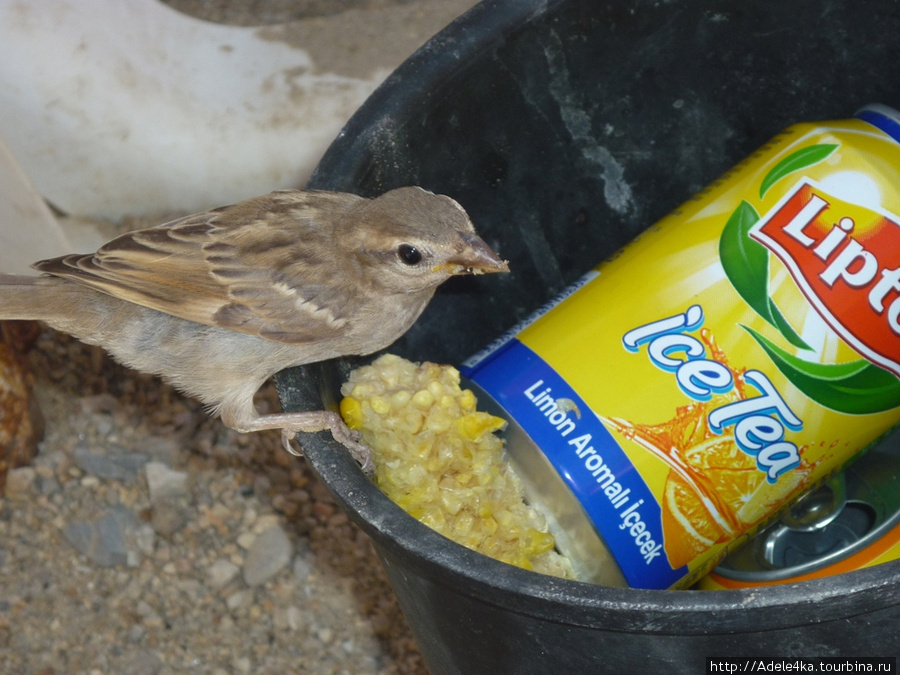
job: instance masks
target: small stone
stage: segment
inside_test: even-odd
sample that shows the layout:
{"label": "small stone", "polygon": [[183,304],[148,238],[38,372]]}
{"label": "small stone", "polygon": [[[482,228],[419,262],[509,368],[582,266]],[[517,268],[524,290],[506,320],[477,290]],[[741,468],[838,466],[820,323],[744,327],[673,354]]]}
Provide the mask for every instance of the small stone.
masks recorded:
{"label": "small stone", "polygon": [[86,475],[80,480],[80,484],[84,487],[88,488],[92,488],[96,487],[100,485],[100,480],[97,476],[93,475]]}
{"label": "small stone", "polygon": [[103,454],[92,452],[83,446],[78,445],[73,452],[73,459],[76,465],[84,472],[102,479],[120,480],[124,482],[130,482],[134,480],[143,465],[148,462],[148,457],[141,453]]}
{"label": "small stone", "polygon": [[145,650],[141,650],[132,656],[122,671],[123,675],[157,675],[162,669],[164,664],[159,655],[154,652]]}
{"label": "small stone", "polygon": [[185,598],[199,598],[205,594],[205,589],[199,581],[195,579],[180,579],[176,585],[178,590]]}
{"label": "small stone", "polygon": [[244,589],[231,594],[226,600],[226,607],[233,612],[248,606],[252,602],[253,596],[253,592],[248,589]]}
{"label": "small stone", "polygon": [[90,521],[82,520],[69,523],[64,526],[62,532],[67,541],[80,552],[96,564],[103,567],[110,567],[118,565],[138,566],[140,558],[140,552],[135,542],[138,525],[137,519],[126,507],[114,506],[107,511],[100,518]]}
{"label": "small stone", "polygon": [[184,472],[173,470],[161,462],[155,461],[149,461],[144,467],[151,503],[156,503],[162,500],[179,498],[189,496],[188,487],[188,474]]}
{"label": "small stone", "polygon": [[139,643],[145,636],[147,631],[143,626],[137,625],[133,625],[128,629],[127,636],[127,640],[132,643]]}
{"label": "small stone", "polygon": [[47,478],[55,476],[55,471],[53,467],[49,465],[45,464],[37,464],[33,467],[38,477]]}
{"label": "small stone", "polygon": [[297,631],[303,624],[303,613],[301,609],[293,605],[288,607],[286,612],[287,626],[292,630]]}
{"label": "small stone", "polygon": [[249,658],[244,656],[235,658],[232,663],[233,668],[236,673],[247,673],[251,672],[252,664]]}
{"label": "small stone", "polygon": [[142,441],[139,447],[140,450],[150,456],[156,461],[171,465],[177,455],[181,445],[176,439],[167,437],[153,436],[147,438]]}
{"label": "small stone", "polygon": [[286,610],[280,608],[276,608],[273,617],[273,625],[276,630],[283,631],[288,629],[288,623]]}
{"label": "small stone", "polygon": [[27,498],[32,493],[36,478],[36,472],[34,468],[30,467],[22,467],[11,469],[7,474],[5,492],[5,496],[12,500]]}
{"label": "small stone", "polygon": [[242,518],[242,527],[248,528],[252,526],[258,517],[257,511],[251,506],[248,506],[244,511]]}
{"label": "small stone", "polygon": [[102,412],[110,412],[118,406],[118,400],[112,395],[107,393],[80,397],[79,402],[84,413],[91,414]]}
{"label": "small stone", "polygon": [[219,619],[218,627],[219,631],[223,634],[227,634],[235,629],[235,621],[231,616],[226,614]]}
{"label": "small stone", "polygon": [[317,631],[316,636],[322,644],[329,644],[333,641],[334,637],[334,632],[330,627],[326,627]]}
{"label": "small stone", "polygon": [[186,504],[181,500],[167,500],[157,501],[153,506],[151,512],[151,524],[154,531],[161,536],[168,538],[182,529],[187,521],[190,512]]}
{"label": "small stone", "polygon": [[309,576],[313,568],[312,562],[306,558],[298,555],[294,559],[292,566],[292,570],[295,577],[299,583],[304,584]]}
{"label": "small stone", "polygon": [[230,531],[226,521],[227,513],[224,516],[219,514],[216,508],[218,504],[210,508],[201,507],[197,521],[197,525],[201,528],[214,528],[224,534]]}
{"label": "small stone", "polygon": [[106,486],[104,493],[104,498],[107,505],[112,506],[119,504],[121,501],[121,492],[116,488],[121,486],[111,484]]}
{"label": "small stone", "polygon": [[152,555],[155,548],[156,538],[156,534],[151,526],[147,524],[140,524],[132,531],[132,540],[139,552],[146,556]]}
{"label": "small stone", "polygon": [[255,535],[251,532],[244,532],[237,536],[236,542],[242,549],[246,550],[250,549],[254,542],[257,538],[257,535]]}
{"label": "small stone", "polygon": [[39,475],[36,481],[37,487],[40,494],[48,496],[59,493],[62,489],[60,484],[56,477],[52,475],[47,477]]}
{"label": "small stone", "polygon": [[143,624],[146,628],[155,629],[164,628],[165,623],[159,614],[155,612],[153,612],[143,617]]}
{"label": "small stone", "polygon": [[110,415],[106,414],[99,414],[94,417],[97,432],[100,437],[104,438],[110,435],[114,427],[113,421]]}
{"label": "small stone", "polygon": [[274,514],[267,514],[256,519],[253,523],[252,531],[258,534],[274,528],[280,527],[281,520],[279,516]]}
{"label": "small stone", "polygon": [[239,567],[228,560],[224,559],[217,559],[207,570],[207,585],[214,589],[221,589],[232,581],[240,571]]}
{"label": "small stone", "polygon": [[143,625],[150,628],[158,628],[163,626],[164,622],[156,610],[144,600],[139,600],[135,606],[135,612],[140,618]]}
{"label": "small stone", "polygon": [[251,544],[243,565],[243,577],[248,586],[256,586],[264,583],[273,577],[290,562],[292,553],[292,546],[287,536],[281,527],[275,526],[259,534]]}

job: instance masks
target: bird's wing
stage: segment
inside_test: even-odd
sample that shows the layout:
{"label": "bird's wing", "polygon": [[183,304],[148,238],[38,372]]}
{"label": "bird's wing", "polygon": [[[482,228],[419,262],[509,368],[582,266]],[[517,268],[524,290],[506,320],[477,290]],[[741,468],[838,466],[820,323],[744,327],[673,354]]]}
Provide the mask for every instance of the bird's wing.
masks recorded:
{"label": "bird's wing", "polygon": [[222,327],[283,342],[298,343],[331,339],[341,333],[351,310],[353,285],[346,279],[332,248],[321,240],[328,235],[332,218],[360,198],[344,194],[292,190],[280,191],[233,205],[182,218],[160,226],[121,235],[92,254],[65,256],[37,263],[33,266],[42,272],[76,281],[116,297],[198,323]]}

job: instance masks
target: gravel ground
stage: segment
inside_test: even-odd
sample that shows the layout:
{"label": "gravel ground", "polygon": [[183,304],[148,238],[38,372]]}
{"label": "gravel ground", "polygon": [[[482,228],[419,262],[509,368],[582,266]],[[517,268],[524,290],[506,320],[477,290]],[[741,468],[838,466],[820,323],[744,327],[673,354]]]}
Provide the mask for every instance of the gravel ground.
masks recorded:
{"label": "gravel ground", "polygon": [[[198,405],[157,380],[118,367],[102,352],[47,329],[30,355],[37,397],[46,420],[47,433],[34,464],[10,472],[6,498],[0,501],[0,672],[50,675],[66,673],[424,673],[421,659],[368,540],[339,510],[303,461],[284,452],[277,432],[241,436],[210,419]],[[278,407],[272,388],[261,395],[260,408]]]}

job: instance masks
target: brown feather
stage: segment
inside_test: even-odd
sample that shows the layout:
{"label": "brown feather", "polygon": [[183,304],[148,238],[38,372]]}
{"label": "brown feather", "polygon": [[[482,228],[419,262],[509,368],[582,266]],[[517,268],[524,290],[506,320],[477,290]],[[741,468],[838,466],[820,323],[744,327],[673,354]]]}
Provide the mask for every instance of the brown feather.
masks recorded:
{"label": "brown feather", "polygon": [[[346,284],[323,293],[321,267],[335,264],[335,259],[321,257],[333,249],[316,244],[332,235],[333,221],[362,198],[351,195],[311,191],[281,191],[226,207],[208,211],[151,228],[122,235],[89,255],[71,255],[35,263],[36,270],[77,281],[109,295],[201,324],[218,326],[285,342],[301,342],[331,338],[340,333],[346,319],[333,309],[345,306],[351,287]],[[289,266],[288,276],[279,271]]]}

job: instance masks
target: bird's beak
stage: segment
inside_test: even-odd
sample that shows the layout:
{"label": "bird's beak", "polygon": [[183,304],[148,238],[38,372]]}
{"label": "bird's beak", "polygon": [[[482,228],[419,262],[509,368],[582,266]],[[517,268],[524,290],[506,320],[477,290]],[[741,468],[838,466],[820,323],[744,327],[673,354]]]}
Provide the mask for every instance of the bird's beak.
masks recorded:
{"label": "bird's beak", "polygon": [[477,275],[486,273],[509,272],[508,262],[503,260],[479,237],[473,234],[462,232],[460,236],[461,241],[457,251],[447,262],[434,269],[434,271],[444,271],[452,275]]}

